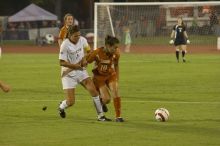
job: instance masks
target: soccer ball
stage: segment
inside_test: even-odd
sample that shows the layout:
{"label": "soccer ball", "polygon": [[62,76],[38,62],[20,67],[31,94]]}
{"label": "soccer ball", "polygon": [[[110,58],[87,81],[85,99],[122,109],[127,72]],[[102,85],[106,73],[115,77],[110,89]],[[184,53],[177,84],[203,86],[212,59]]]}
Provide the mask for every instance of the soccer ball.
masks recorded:
{"label": "soccer ball", "polygon": [[168,120],[169,116],[169,111],[167,109],[163,108],[158,108],[155,112],[155,118],[157,121],[164,122]]}
{"label": "soccer ball", "polygon": [[55,40],[53,35],[51,34],[47,34],[45,35],[46,43],[49,44],[53,44]]}

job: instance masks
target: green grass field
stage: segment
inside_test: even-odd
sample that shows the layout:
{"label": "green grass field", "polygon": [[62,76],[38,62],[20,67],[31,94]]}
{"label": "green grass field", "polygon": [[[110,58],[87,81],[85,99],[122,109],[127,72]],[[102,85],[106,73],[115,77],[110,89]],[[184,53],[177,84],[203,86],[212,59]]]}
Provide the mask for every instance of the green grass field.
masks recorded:
{"label": "green grass field", "polygon": [[[220,146],[220,117],[218,111],[220,107],[220,58],[219,54],[214,55],[202,54],[193,55],[189,54],[187,57],[188,63],[176,63],[175,58],[173,54],[122,54],[120,65],[120,92],[122,99],[122,108],[123,116],[127,121],[123,123],[109,122],[100,122],[96,121],[96,113],[89,95],[82,87],[78,86],[76,95],[77,100],[75,106],[67,109],[67,119],[61,119],[58,115],[57,107],[59,102],[63,99],[63,93],[60,80],[60,70],[56,54],[4,54],[0,62],[0,79],[6,82],[12,86],[12,91],[6,94],[0,91],[0,146],[88,146],[162,146]],[[170,113],[170,118],[168,122],[156,122],[154,118],[154,111],[160,107],[164,107],[168,109]],[[114,112],[112,102],[109,106],[108,117],[114,119]],[[49,108],[45,111],[41,110],[45,104]]]}
{"label": "green grass field", "polygon": [[[167,45],[170,39],[170,36],[168,35],[166,36],[160,36],[144,37],[132,38],[132,43],[136,45]],[[213,35],[190,35],[190,38],[189,38],[191,42],[195,45],[216,45],[217,43],[217,37]]]}

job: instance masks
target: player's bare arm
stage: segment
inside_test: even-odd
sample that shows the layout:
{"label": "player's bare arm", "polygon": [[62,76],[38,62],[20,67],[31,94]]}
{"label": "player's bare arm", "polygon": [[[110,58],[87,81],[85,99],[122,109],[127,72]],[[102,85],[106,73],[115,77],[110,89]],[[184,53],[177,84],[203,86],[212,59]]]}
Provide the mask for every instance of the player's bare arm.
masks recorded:
{"label": "player's bare arm", "polygon": [[63,40],[62,39],[58,39],[59,48],[61,45]]}
{"label": "player's bare arm", "polygon": [[174,37],[175,31],[173,29],[170,36],[172,40]]}
{"label": "player's bare arm", "polygon": [[173,38],[174,39],[175,32],[173,29],[170,36],[171,38],[170,42],[169,40],[169,44],[171,44],[171,46],[174,42]]}
{"label": "player's bare arm", "polygon": [[60,60],[60,66],[68,67],[69,68],[75,70],[81,70],[84,68],[81,66],[81,62],[80,62],[76,64],[72,64],[66,61],[62,60]]}
{"label": "player's bare arm", "polygon": [[188,38],[188,36],[186,31],[184,31],[184,35],[187,40]]}
{"label": "player's bare arm", "polygon": [[186,38],[187,44],[190,44],[190,40],[189,39],[186,31],[184,31],[184,37]]}
{"label": "player's bare arm", "polygon": [[83,57],[81,61],[80,62],[81,67],[87,67],[88,63],[86,57]]}
{"label": "player's bare arm", "polygon": [[65,37],[64,27],[60,30],[59,35],[58,41],[59,47],[60,47],[63,41],[63,40]]}
{"label": "player's bare arm", "polygon": [[95,61],[95,58],[98,53],[98,50],[97,52],[98,48],[97,50],[91,51],[86,57],[86,59],[88,63],[93,63],[91,62]]}

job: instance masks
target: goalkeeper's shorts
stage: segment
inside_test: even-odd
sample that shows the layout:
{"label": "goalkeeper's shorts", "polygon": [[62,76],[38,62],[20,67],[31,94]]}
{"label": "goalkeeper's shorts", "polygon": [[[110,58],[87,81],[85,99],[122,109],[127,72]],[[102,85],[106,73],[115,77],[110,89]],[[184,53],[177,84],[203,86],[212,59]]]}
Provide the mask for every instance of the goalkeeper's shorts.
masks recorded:
{"label": "goalkeeper's shorts", "polygon": [[182,45],[186,45],[186,40],[184,39],[177,39],[174,41],[174,45],[177,46]]}

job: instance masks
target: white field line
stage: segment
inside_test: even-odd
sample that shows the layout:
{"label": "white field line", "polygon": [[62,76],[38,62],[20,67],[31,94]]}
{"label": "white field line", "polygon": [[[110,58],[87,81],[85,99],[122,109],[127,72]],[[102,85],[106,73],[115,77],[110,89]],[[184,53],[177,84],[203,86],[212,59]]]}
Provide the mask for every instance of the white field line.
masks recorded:
{"label": "white field line", "polygon": [[131,60],[133,61],[129,60],[123,60],[119,62],[124,63],[150,63],[154,61],[151,60]]}
{"label": "white field line", "polygon": [[[212,102],[197,102],[191,101],[193,102],[188,101],[190,102],[184,101],[152,101],[136,100],[123,100],[124,103],[163,103],[178,104],[220,104],[220,101]],[[48,99],[42,100],[26,99],[17,99],[13,100],[7,99],[4,99],[0,100],[0,102],[59,102],[62,100],[52,100]],[[78,102],[90,102],[93,100],[75,100]]]}

